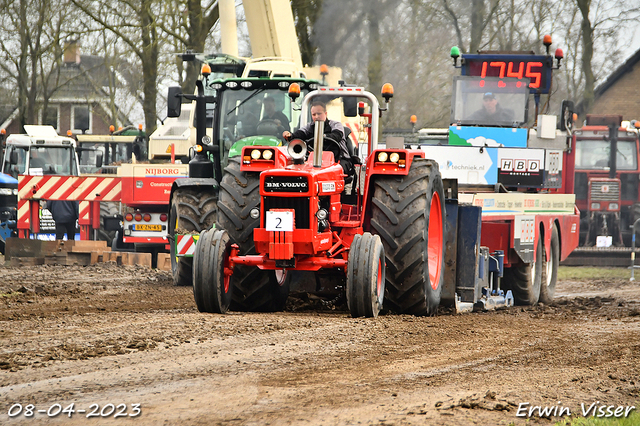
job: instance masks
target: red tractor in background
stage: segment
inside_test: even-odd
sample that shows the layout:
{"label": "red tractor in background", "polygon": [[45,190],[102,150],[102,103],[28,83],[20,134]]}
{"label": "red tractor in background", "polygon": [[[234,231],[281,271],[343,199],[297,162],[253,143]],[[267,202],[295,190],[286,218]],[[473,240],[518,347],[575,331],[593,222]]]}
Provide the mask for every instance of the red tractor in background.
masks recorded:
{"label": "red tractor in background", "polygon": [[586,125],[579,129],[574,130],[575,162],[574,189],[576,196],[576,204],[581,213],[580,246],[631,246],[632,228],[635,221],[640,218],[640,181],[638,128],[622,126],[622,115],[587,115]]}
{"label": "red tractor in background", "polygon": [[[349,146],[351,158],[356,166],[353,175],[346,175],[332,152],[322,150],[336,142],[323,135],[323,125],[316,124],[312,152],[308,154],[306,141],[294,140],[286,146],[245,146],[240,156],[230,158],[220,184],[217,225],[200,233],[193,260],[193,280],[195,301],[200,312],[223,313],[229,310],[282,310],[292,284],[291,275],[293,271],[310,271],[332,275],[331,285],[312,284],[311,291],[321,295],[345,295],[352,317],[376,317],[384,304],[395,312],[422,315],[434,314],[439,304],[443,285],[445,240],[444,235],[445,205],[443,183],[436,161],[425,159],[425,151],[408,149],[377,149],[379,118],[382,111],[375,96],[360,87],[323,88],[307,94],[302,103],[301,127],[307,123],[311,103],[316,99],[348,103],[358,97],[358,116],[367,127],[367,152],[363,166],[359,160],[357,147]],[[388,103],[394,89],[388,84],[383,87],[382,95]],[[294,82],[289,88],[289,95],[294,98],[300,93]]]}

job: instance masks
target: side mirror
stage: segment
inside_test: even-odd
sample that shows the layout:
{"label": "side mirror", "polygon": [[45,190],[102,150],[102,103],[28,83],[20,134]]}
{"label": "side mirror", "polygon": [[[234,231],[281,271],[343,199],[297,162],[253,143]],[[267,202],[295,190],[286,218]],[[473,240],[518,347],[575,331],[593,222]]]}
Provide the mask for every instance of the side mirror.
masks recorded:
{"label": "side mirror", "polygon": [[344,115],[347,117],[356,117],[358,112],[358,98],[354,97],[346,97],[346,96],[342,98],[343,102],[343,107]]}
{"label": "side mirror", "polygon": [[101,168],[103,165],[103,156],[102,152],[97,152],[96,155],[96,166],[97,168]]}
{"label": "side mirror", "polygon": [[182,94],[181,87],[177,86],[173,86],[168,88],[167,111],[167,117],[179,117],[181,113]]}
{"label": "side mirror", "polygon": [[561,105],[560,130],[565,131],[573,129],[573,122],[574,102],[567,100],[563,100]]}
{"label": "side mirror", "polygon": [[18,155],[17,151],[13,150],[12,150],[9,155],[9,163],[12,165],[14,165],[18,163]]}

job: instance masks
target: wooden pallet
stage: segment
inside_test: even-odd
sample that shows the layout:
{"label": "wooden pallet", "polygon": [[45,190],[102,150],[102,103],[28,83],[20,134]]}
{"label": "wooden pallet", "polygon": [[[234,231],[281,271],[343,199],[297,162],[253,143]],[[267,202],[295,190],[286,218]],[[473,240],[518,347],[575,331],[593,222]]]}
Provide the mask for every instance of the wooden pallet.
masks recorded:
{"label": "wooden pallet", "polygon": [[[86,266],[92,264],[107,262],[113,262],[119,265],[139,265],[151,268],[152,262],[152,253],[115,252],[108,247],[106,241],[46,241],[8,238],[6,248],[6,259],[10,265],[15,267],[39,265],[43,264],[52,265],[73,265]],[[164,268],[167,262],[164,258],[161,263]],[[163,253],[168,258],[168,254]]]}

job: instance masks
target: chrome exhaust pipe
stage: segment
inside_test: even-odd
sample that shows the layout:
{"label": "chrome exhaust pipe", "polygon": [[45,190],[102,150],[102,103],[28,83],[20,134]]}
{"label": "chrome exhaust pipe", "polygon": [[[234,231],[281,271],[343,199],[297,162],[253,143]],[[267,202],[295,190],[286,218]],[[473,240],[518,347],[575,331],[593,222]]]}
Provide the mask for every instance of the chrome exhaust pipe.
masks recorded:
{"label": "chrome exhaust pipe", "polygon": [[325,124],[324,121],[316,121],[314,131],[314,140],[313,165],[318,168],[322,166],[322,154],[323,148],[324,128]]}

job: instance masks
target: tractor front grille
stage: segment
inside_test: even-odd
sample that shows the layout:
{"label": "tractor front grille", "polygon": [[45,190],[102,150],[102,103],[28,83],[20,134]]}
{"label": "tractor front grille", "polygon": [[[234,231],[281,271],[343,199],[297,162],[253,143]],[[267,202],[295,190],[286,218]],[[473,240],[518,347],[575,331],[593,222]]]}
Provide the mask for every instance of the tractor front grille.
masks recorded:
{"label": "tractor front grille", "polygon": [[[309,209],[310,199],[309,197],[283,197],[265,196],[262,203],[265,212],[274,209],[293,209],[295,212],[295,225],[296,229],[310,229],[310,213]],[[266,227],[266,214],[264,216],[262,227]]]}
{"label": "tractor front grille", "polygon": [[590,197],[592,201],[616,201],[620,199],[620,182],[616,180],[610,181],[591,181],[591,190]]}

